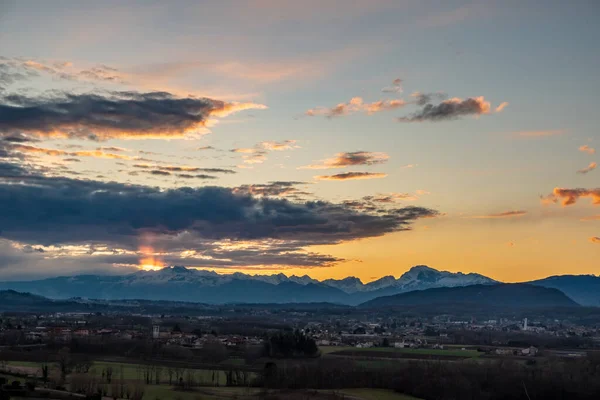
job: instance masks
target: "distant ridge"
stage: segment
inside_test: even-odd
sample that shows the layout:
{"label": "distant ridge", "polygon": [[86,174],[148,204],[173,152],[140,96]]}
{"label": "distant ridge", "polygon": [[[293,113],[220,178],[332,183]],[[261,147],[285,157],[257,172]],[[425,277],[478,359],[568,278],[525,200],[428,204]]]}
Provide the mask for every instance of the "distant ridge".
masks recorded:
{"label": "distant ridge", "polygon": [[462,287],[428,289],[381,297],[368,301],[359,306],[366,308],[397,307],[402,306],[465,306],[474,308],[489,307],[496,307],[504,309],[524,309],[558,307],[575,307],[580,306],[558,289],[541,287],[529,284],[498,284],[494,285],[474,285]]}
{"label": "distant ridge", "polygon": [[561,276],[554,276],[530,282],[531,284],[545,287],[558,289],[577,302],[582,305],[600,307],[600,277],[592,275],[563,275]]}

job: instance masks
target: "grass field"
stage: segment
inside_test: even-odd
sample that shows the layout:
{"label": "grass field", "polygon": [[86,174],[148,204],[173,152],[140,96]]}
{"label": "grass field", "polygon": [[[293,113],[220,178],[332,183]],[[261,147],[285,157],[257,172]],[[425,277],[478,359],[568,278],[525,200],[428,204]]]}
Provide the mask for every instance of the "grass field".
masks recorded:
{"label": "grass field", "polygon": [[389,390],[381,389],[371,389],[365,388],[363,389],[345,389],[338,392],[340,393],[359,398],[363,400],[420,400],[416,398],[411,396],[398,393]]}
{"label": "grass field", "polygon": [[[102,373],[108,368],[112,368],[112,379],[122,379],[132,382],[144,380],[144,365],[140,364],[121,363],[113,362],[95,361],[89,371],[90,374],[99,378],[102,377]],[[220,370],[198,369],[185,369],[184,381],[187,377],[188,371],[193,374],[195,381],[203,385],[212,385],[214,384],[224,386],[227,382],[225,372]],[[17,361],[9,361],[5,363],[9,367],[24,367],[30,369],[31,373],[41,374],[41,367],[42,363]],[[169,382],[167,367],[162,367],[160,382],[164,384]],[[54,364],[49,368],[58,374],[58,366]],[[174,374],[171,381],[175,384],[175,376]],[[249,379],[253,379],[253,375],[251,372]],[[153,388],[158,385],[152,385]]]}
{"label": "grass field", "polygon": [[365,352],[371,353],[372,352],[394,353],[422,355],[452,356],[457,357],[473,358],[481,356],[483,354],[475,350],[462,350],[454,348],[448,350],[419,348],[415,349],[409,348],[379,347],[365,348],[360,348],[345,346],[326,346],[320,347],[320,349],[323,355],[336,355],[336,353],[344,351],[351,351],[360,353]]}

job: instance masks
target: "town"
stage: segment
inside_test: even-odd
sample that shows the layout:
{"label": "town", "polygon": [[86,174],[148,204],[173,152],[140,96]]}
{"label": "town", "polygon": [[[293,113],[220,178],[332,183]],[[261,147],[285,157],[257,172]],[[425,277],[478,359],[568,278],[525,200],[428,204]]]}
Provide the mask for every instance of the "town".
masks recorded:
{"label": "town", "polygon": [[[385,369],[444,362],[468,367],[474,362],[492,366],[503,359],[533,369],[557,359],[563,362],[586,361],[600,353],[600,325],[579,325],[568,319],[550,319],[533,315],[519,319],[461,319],[446,315],[423,317],[397,317],[385,312],[365,312],[324,308],[310,309],[294,305],[273,307],[240,305],[208,307],[203,315],[187,315],[183,313],[87,312],[3,313],[0,322],[0,374],[7,382],[18,380],[33,387],[35,381],[35,391],[63,389],[89,397],[95,394],[118,396],[113,379],[119,379],[130,389],[169,398],[164,392],[174,387],[181,398],[207,391],[216,396],[226,388],[246,391],[246,396],[258,396],[259,390],[274,389],[291,376],[299,365],[312,366],[324,371],[356,365],[374,373]],[[315,349],[305,346],[284,350],[280,342],[274,353],[274,339],[284,343],[291,336],[304,343],[313,343]],[[277,366],[277,384],[269,376],[273,364]],[[337,389],[324,384],[323,389]],[[307,382],[305,389],[315,387]]]}

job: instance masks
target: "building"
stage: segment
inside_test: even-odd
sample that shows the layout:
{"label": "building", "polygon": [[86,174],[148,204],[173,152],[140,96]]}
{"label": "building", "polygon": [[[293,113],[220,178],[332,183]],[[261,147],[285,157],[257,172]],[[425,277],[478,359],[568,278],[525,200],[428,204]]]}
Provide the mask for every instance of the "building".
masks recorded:
{"label": "building", "polygon": [[153,339],[159,339],[160,335],[160,326],[158,325],[153,325],[153,329],[152,334]]}

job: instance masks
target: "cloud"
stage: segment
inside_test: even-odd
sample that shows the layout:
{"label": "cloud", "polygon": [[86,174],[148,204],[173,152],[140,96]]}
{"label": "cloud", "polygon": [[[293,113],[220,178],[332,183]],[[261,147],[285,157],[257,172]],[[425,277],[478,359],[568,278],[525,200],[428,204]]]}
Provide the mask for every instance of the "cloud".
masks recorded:
{"label": "cloud", "polygon": [[200,147],[197,147],[196,150],[201,151],[208,150],[212,150],[216,149],[212,146],[204,146]]}
{"label": "cloud", "polygon": [[231,152],[244,154],[242,157],[245,164],[259,164],[265,162],[267,159],[267,155],[269,151],[277,151],[292,150],[300,147],[295,144],[297,140],[286,140],[281,142],[271,141],[265,141],[258,143],[253,148],[235,148],[230,150]]}
{"label": "cloud", "polygon": [[420,192],[415,194],[405,193],[397,193],[379,194],[375,196],[367,196],[362,199],[372,201],[378,203],[396,203],[400,201],[413,201],[418,199],[418,194],[424,194],[424,192]]}
{"label": "cloud", "polygon": [[538,130],[536,131],[521,131],[513,132],[512,134],[513,136],[526,137],[538,137],[555,136],[564,134],[567,131],[563,130]]}
{"label": "cloud", "polygon": [[0,101],[0,136],[8,136],[16,132],[43,138],[72,138],[98,140],[118,139],[140,139],[151,138],[170,139],[201,135],[207,132],[206,125],[208,117],[223,117],[240,110],[253,108],[258,109],[267,108],[262,105],[251,103],[227,103],[217,100],[190,97],[184,98],[174,96],[166,92],[152,92],[144,93],[132,92],[113,92],[105,94],[68,94],[50,95],[33,98],[15,94],[3,96]]}
{"label": "cloud", "polygon": [[343,202],[343,204],[354,209],[372,212],[386,212],[390,207],[394,207],[399,203],[406,201],[417,201],[421,195],[429,194],[429,192],[422,190],[417,190],[414,194],[408,193],[381,193],[376,195],[366,196],[358,200],[347,200]]}
{"label": "cloud", "polygon": [[348,172],[339,174],[329,175],[315,176],[314,178],[318,180],[329,180],[333,181],[348,180],[371,179],[383,178],[388,175],[384,173],[357,172]]}
{"label": "cloud", "polygon": [[509,211],[503,212],[484,215],[471,217],[471,218],[484,219],[506,218],[510,218],[519,217],[523,216],[527,214],[527,211],[521,210],[516,210],[512,211]]}
{"label": "cloud", "polygon": [[94,150],[86,151],[88,150],[73,151],[71,152],[62,150],[42,148],[34,146],[22,144],[15,144],[7,146],[8,148],[14,151],[30,154],[42,154],[50,156],[86,157],[127,160],[134,160],[138,158],[119,154],[109,153],[99,150]]}
{"label": "cloud", "polygon": [[443,100],[447,98],[447,94],[441,92],[435,93],[422,93],[417,91],[412,93],[411,97],[415,98],[414,103],[418,105],[423,106],[436,100],[440,100],[439,101]]}
{"label": "cloud", "polygon": [[594,216],[589,216],[581,218],[580,221],[600,221],[600,215],[592,215]]}
{"label": "cloud", "polygon": [[325,116],[329,118],[348,115],[353,113],[362,112],[371,115],[378,112],[394,110],[405,106],[406,102],[402,99],[386,100],[381,100],[371,103],[365,103],[361,97],[355,97],[346,103],[341,103],[331,108],[316,108],[310,109],[305,112],[305,116]]}
{"label": "cloud", "polygon": [[31,172],[15,164],[0,163],[0,217],[3,238],[33,244],[109,243],[125,247],[136,247],[141,236],[149,234],[168,241],[187,234],[192,242],[197,239],[208,240],[292,240],[303,245],[336,243],[410,229],[411,224],[415,219],[437,215],[436,211],[419,207],[396,208],[384,214],[374,214],[349,210],[341,204],[323,201],[299,202],[270,198],[259,198],[249,195],[237,193],[232,189],[221,187],[182,188],[163,190],[152,187],[58,177],[45,177]]}
{"label": "cloud", "polygon": [[384,93],[401,93],[403,92],[402,83],[402,79],[398,78],[397,78],[395,79],[394,79],[391,86],[385,87],[380,90]]}
{"label": "cloud", "polygon": [[7,86],[15,83],[16,82],[26,80],[31,78],[32,74],[25,71],[19,71],[15,70],[5,62],[0,62],[0,84]]}
{"label": "cloud", "polygon": [[597,163],[595,162],[591,162],[588,166],[584,168],[577,171],[577,173],[582,174],[586,174],[592,171],[597,168]]}
{"label": "cloud", "polygon": [[250,184],[242,185],[233,189],[235,193],[239,193],[257,196],[263,196],[286,197],[291,196],[296,197],[310,195],[312,194],[298,188],[297,186],[310,184],[306,182],[292,181],[275,181],[264,184]]}
{"label": "cloud", "polygon": [[579,147],[579,151],[584,152],[591,155],[595,154],[596,150],[593,148],[587,145],[583,145]]}
{"label": "cloud", "polygon": [[389,158],[388,154],[381,152],[357,151],[353,152],[346,152],[338,153],[332,158],[324,160],[321,163],[307,166],[299,167],[299,169],[324,169],[343,168],[351,166],[364,165],[376,165],[385,163]]}
{"label": "cloud", "polygon": [[600,244],[600,237],[590,237],[589,240],[591,243],[595,243]]}
{"label": "cloud", "polygon": [[299,147],[296,144],[296,140],[286,140],[281,142],[271,141],[266,141],[262,142],[256,145],[270,151],[278,151],[291,150]]}
{"label": "cloud", "polygon": [[503,111],[509,104],[508,102],[503,102],[495,108],[495,112],[498,113]]}
{"label": "cloud", "polygon": [[572,189],[560,188],[556,187],[550,195],[540,197],[543,204],[556,203],[562,199],[561,203],[563,206],[567,206],[575,204],[580,198],[585,197],[591,197],[593,205],[600,205],[600,188],[592,189],[588,189],[580,188]]}
{"label": "cloud", "polygon": [[134,164],[133,167],[143,169],[150,169],[159,170],[167,172],[200,172],[215,173],[234,174],[237,172],[231,169],[215,168],[208,168],[189,166],[154,165],[152,164]]}
{"label": "cloud", "polygon": [[193,175],[183,173],[185,174],[176,174],[177,177],[185,179],[196,179],[209,180],[218,179],[218,177],[210,175],[204,174]]}
{"label": "cloud", "polygon": [[[125,148],[114,146],[110,146],[106,147],[100,147],[95,150],[106,152],[127,152],[131,151]],[[154,154],[156,153],[140,151],[140,154]]]}
{"label": "cloud", "polygon": [[422,122],[429,121],[436,122],[456,119],[463,116],[472,115],[478,116],[490,113],[491,106],[489,102],[485,101],[484,96],[464,99],[453,98],[443,101],[436,105],[429,103],[424,105],[422,109],[407,117],[401,117],[397,119],[400,122]]}

